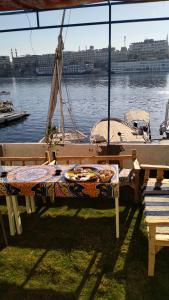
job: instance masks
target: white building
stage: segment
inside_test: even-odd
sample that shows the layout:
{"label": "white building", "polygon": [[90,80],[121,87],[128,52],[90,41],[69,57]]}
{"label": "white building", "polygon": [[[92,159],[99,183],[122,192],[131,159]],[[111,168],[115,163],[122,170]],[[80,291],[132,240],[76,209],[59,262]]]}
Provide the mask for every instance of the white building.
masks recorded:
{"label": "white building", "polygon": [[159,40],[155,41],[154,39],[145,39],[144,42],[141,42],[133,43],[129,46],[128,53],[128,59],[141,59],[139,60],[145,59],[154,58],[158,59],[169,58],[169,53],[168,40]]}

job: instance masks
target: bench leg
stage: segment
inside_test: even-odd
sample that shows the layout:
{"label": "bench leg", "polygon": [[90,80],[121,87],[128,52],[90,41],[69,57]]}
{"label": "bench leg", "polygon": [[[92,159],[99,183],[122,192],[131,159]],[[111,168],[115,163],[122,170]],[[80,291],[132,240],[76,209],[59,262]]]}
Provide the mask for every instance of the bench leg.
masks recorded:
{"label": "bench leg", "polygon": [[149,227],[149,243],[148,248],[149,248],[148,252],[149,250],[148,257],[148,276],[154,276],[155,262],[155,256],[156,252],[155,245],[155,230],[156,230],[155,226],[151,225]]}
{"label": "bench leg", "polygon": [[139,176],[139,172],[136,172],[135,175],[135,179],[134,194],[134,202],[136,203],[140,202],[140,187]]}
{"label": "bench leg", "polygon": [[116,225],[116,238],[119,238],[119,197],[115,197],[115,211]]}

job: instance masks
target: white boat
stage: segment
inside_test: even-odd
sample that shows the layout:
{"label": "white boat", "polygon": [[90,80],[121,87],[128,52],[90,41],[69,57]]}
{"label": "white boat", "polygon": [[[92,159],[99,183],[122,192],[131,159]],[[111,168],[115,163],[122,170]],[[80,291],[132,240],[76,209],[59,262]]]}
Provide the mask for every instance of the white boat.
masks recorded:
{"label": "white boat", "polygon": [[137,130],[139,135],[143,135],[143,136],[146,141],[150,141],[151,139],[150,121],[150,113],[140,109],[136,109],[134,110],[130,110],[124,114],[124,121],[128,124],[133,127]]}
{"label": "white boat", "polygon": [[10,93],[5,91],[1,91],[3,92],[0,92],[0,125],[7,125],[11,122],[21,119],[22,119],[28,116],[29,114],[26,112],[25,111],[17,112],[14,110],[12,101],[8,99],[5,98],[10,96]]}
{"label": "white boat", "polygon": [[163,137],[169,139],[169,99],[166,105],[165,120],[161,123],[160,128],[160,135],[163,135]]}
{"label": "white boat", "polygon": [[6,96],[10,96],[10,93],[5,91],[1,91],[3,92],[0,92],[0,113],[4,113],[13,111],[13,105],[12,101],[11,101],[7,99],[6,100]]}
{"label": "white boat", "polygon": [[[149,113],[146,112],[141,110],[136,110],[134,111],[130,111],[127,113],[125,115],[124,121],[120,119],[116,118],[111,118],[110,121],[110,142],[113,143],[123,142],[126,143],[145,143],[150,142],[151,138],[149,123],[149,117],[148,119]],[[95,124],[91,131],[90,140],[91,143],[101,143],[108,142],[108,119],[103,119],[101,120]]]}

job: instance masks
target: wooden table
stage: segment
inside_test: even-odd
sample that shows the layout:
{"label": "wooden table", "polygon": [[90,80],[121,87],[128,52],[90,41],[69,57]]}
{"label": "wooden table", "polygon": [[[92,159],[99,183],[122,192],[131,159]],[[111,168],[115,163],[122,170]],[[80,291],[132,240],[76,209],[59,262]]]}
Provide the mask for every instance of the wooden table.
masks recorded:
{"label": "wooden table", "polygon": [[[22,233],[22,226],[18,207],[17,196],[22,195],[26,197],[27,201],[27,213],[30,206],[33,212],[35,210],[34,201],[36,195],[44,196],[48,196],[54,199],[60,197],[110,197],[115,199],[116,223],[116,238],[119,238],[119,184],[118,165],[101,164],[89,165],[83,165],[83,166],[94,167],[100,170],[110,169],[114,171],[114,176],[112,177],[110,182],[89,181],[83,182],[82,181],[74,182],[67,181],[64,176],[65,172],[74,167],[74,165],[61,165],[49,166],[49,165],[14,167],[1,167],[1,171],[6,171],[8,172],[6,177],[0,177],[0,196],[5,195],[7,203],[10,228],[11,233],[13,236],[17,230],[18,235]],[[56,176],[56,170],[61,170],[60,174]]]}

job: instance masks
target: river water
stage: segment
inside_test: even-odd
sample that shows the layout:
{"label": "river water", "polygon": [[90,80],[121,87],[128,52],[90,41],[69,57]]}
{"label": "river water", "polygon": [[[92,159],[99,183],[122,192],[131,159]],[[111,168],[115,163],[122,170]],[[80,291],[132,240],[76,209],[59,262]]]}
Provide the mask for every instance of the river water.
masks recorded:
{"label": "river water", "polygon": [[[159,133],[159,129],[160,123],[164,120],[166,103],[169,97],[169,74],[165,73],[143,74],[136,74],[112,75],[111,86],[111,116],[116,117],[123,118],[125,112],[131,109],[139,108],[150,112],[152,138],[160,138]],[[49,99],[50,95],[51,77],[37,77],[33,78],[0,78],[0,90],[10,91],[15,110],[25,110],[31,115],[26,119],[5,127],[0,127],[0,142],[36,142],[43,137],[46,123]],[[71,103],[71,109],[78,129],[89,135],[91,127],[100,119],[107,117],[107,106],[108,84],[107,77],[103,75],[84,75],[82,76],[70,76],[65,78],[63,84],[63,96],[65,115],[65,127],[72,127],[72,122],[68,112],[67,107],[70,109],[67,102]],[[57,125],[59,117],[58,109],[54,117],[54,123]]]}

